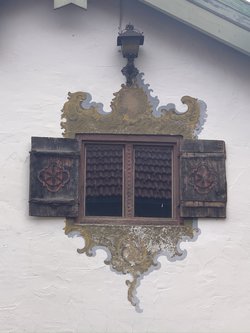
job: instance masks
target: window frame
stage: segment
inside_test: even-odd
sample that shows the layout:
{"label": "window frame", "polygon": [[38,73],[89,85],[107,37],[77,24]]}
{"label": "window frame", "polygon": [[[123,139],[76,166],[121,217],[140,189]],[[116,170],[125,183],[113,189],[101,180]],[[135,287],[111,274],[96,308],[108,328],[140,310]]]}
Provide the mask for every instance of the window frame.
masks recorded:
{"label": "window frame", "polygon": [[[182,224],[183,219],[180,216],[179,207],[180,209],[180,163],[179,159],[180,155],[180,143],[182,139],[182,135],[167,135],[115,134],[104,134],[81,133],[76,134],[76,138],[79,143],[80,147],[79,188],[79,212],[78,216],[75,220],[75,224],[91,224],[114,225],[177,225]],[[134,167],[135,163],[134,154],[134,146],[138,145],[147,145],[168,146],[172,146],[172,218],[162,217],[134,217]],[[85,216],[85,189],[86,177],[85,173],[86,167],[86,149],[85,144],[98,143],[98,142],[104,144],[119,144],[124,146],[123,155],[123,181],[122,216]]]}

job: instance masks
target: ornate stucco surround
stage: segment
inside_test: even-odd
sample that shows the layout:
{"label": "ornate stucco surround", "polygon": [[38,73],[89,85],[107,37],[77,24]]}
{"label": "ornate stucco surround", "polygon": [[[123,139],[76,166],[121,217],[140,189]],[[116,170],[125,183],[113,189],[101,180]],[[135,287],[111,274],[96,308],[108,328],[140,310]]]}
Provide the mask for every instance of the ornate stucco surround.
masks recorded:
{"label": "ornate stucco surround", "polygon": [[[77,133],[106,133],[129,134],[163,134],[176,135],[181,134],[184,138],[195,139],[202,129],[206,116],[206,106],[204,102],[188,96],[182,97],[181,102],[187,105],[187,111],[182,113],[178,112],[172,103],[160,107],[158,97],[152,97],[148,85],[145,85],[140,74],[135,84],[130,87],[123,85],[117,93],[111,103],[111,112],[107,113],[103,111],[101,103],[91,102],[91,97],[88,93],[82,92],[69,93],[68,101],[64,105],[62,112],[62,119],[61,126],[64,130],[63,136],[67,138],[74,138]],[[180,249],[179,244],[185,240],[193,241],[197,238],[199,231],[196,221],[185,221],[184,225],[172,226],[168,225],[164,226],[122,225],[78,225],[68,218],[65,228],[65,233],[70,236],[78,235],[84,238],[85,246],[81,249],[77,249],[78,253],[85,253],[89,256],[93,256],[98,247],[106,248],[108,254],[104,264],[110,265],[115,271],[125,274],[130,274],[131,280],[126,281],[128,288],[128,299],[135,308],[140,311],[135,289],[143,275],[151,271],[157,265],[157,256],[164,255],[172,261],[184,258],[187,252]]]}

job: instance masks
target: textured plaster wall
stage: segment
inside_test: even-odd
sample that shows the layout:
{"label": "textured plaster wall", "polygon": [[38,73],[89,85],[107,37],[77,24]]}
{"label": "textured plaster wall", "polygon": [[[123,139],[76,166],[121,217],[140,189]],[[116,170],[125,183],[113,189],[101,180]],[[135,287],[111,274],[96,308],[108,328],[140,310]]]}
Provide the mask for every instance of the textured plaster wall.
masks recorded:
{"label": "textured plaster wall", "polygon": [[135,1],[125,1],[122,23],[132,22],[145,33],[145,45],[141,50],[136,64],[145,74],[145,80],[158,96],[162,104],[177,103],[184,94],[204,100],[208,106],[208,118],[200,138],[225,140],[227,145],[228,217],[225,221],[199,220],[201,234],[195,243],[182,243],[181,247],[187,249],[188,253],[186,260],[171,263],[161,256],[161,269],[153,272],[141,282],[138,293],[144,312],[138,315],[127,300],[127,289],[124,276],[115,274],[103,262],[107,255],[101,249],[93,259],[76,253],[76,248],[84,245],[80,238],[67,238],[63,233],[64,219],[41,219],[28,217],[28,183],[30,136],[61,136],[60,111],[69,91],[84,90],[90,92],[96,102],[103,102],[107,111],[113,92],[118,91],[123,78],[119,71],[125,63],[115,45],[119,18],[119,3],[115,0],[90,0],[87,12],[75,6],[68,6],[54,12],[52,0],[32,1],[2,0],[0,6],[0,169],[0,329],[1,333],[37,332],[41,333],[108,332],[250,332],[250,192],[249,187],[250,155],[249,148],[250,134],[249,127],[250,59],[243,55]]}

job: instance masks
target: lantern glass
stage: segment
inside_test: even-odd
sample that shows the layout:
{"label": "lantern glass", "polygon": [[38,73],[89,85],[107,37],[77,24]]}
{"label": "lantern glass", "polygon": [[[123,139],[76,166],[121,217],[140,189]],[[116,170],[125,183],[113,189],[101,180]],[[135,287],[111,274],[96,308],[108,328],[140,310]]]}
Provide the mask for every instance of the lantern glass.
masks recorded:
{"label": "lantern glass", "polygon": [[122,44],[122,54],[124,58],[130,58],[128,57],[137,58],[139,50],[139,44],[135,44],[131,43],[131,40],[129,40]]}
{"label": "lantern glass", "polygon": [[131,37],[127,38],[124,38],[122,41],[122,47],[121,45],[123,57],[128,58],[126,57],[131,57],[136,58],[138,55],[140,42],[140,38],[136,37]]}

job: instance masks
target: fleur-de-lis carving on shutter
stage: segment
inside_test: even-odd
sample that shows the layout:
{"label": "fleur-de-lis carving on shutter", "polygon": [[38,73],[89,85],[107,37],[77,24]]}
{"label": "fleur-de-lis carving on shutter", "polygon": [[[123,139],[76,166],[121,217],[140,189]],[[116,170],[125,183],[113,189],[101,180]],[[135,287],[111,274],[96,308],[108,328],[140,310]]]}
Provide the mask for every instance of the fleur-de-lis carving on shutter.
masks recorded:
{"label": "fleur-de-lis carving on shutter", "polygon": [[219,217],[226,217],[226,202],[227,198],[226,187],[225,159],[226,155],[225,150],[225,145],[224,141],[210,140],[184,140],[181,142],[180,155],[180,197],[181,201],[180,210],[180,216],[185,218],[204,217],[216,218]]}
{"label": "fleur-de-lis carving on shutter", "polygon": [[32,137],[32,147],[30,155],[30,216],[59,217],[77,217],[79,204],[78,195],[79,167],[79,157],[80,157],[78,140],[72,139],[39,137]]}

